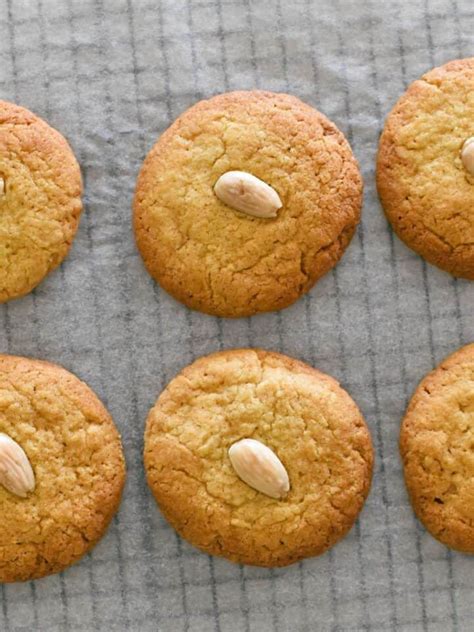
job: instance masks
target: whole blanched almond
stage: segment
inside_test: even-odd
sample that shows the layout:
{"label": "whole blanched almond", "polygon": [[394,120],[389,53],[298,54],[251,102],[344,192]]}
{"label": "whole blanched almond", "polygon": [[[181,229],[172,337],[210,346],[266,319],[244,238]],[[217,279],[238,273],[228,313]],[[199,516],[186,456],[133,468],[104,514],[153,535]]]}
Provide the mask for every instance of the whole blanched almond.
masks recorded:
{"label": "whole blanched almond", "polygon": [[463,165],[466,170],[470,175],[474,175],[474,136],[467,139],[464,143],[462,147],[461,153],[461,157]]}
{"label": "whole blanched almond", "polygon": [[219,178],[214,186],[214,191],[217,197],[223,202],[234,209],[252,216],[262,218],[273,218],[277,216],[277,212],[282,206],[281,200],[277,192],[269,185],[255,176],[249,173],[241,171],[230,171],[225,173]]}
{"label": "whole blanched almond", "polygon": [[231,463],[237,475],[248,485],[254,489],[272,498],[279,499],[285,496],[290,488],[288,473],[280,460],[272,450],[264,444],[254,439],[247,438],[234,443],[230,448],[228,452]]}
{"label": "whole blanched almond", "polygon": [[7,435],[0,432],[0,484],[4,486],[8,491],[20,497],[26,497],[28,493],[35,489],[35,477],[30,463],[26,454],[19,444]]}

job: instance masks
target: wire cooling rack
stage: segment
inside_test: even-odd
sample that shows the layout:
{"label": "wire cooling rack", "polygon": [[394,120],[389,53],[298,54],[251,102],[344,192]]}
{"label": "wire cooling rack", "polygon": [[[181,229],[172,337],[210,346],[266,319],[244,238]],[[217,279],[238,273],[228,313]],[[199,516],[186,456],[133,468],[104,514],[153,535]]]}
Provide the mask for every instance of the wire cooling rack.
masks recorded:
{"label": "wire cooling rack", "polygon": [[[473,56],[474,8],[470,0],[364,0],[186,0],[2,0],[0,7],[0,97],[30,107],[68,137],[81,164],[85,181],[85,211],[74,247],[66,262],[28,297],[0,306],[0,351],[43,358],[60,363],[89,383],[107,404],[122,433],[128,466],[128,481],[121,509],[106,537],[81,563],[61,574],[32,583],[0,586],[0,631],[257,631],[467,631],[473,629],[473,559],[444,549],[417,524],[405,493],[397,445],[399,425],[407,400],[419,379],[445,355],[474,338],[474,287],[428,266],[393,236],[381,212],[374,187],[374,158],[384,117],[408,83],[432,67],[454,58]],[[130,210],[135,178],[145,153],[174,118],[193,102],[221,91],[256,88],[291,92],[326,113],[348,136],[366,179],[363,220],[343,261],[295,306],[277,313],[229,322],[191,312],[167,296],[147,275],[133,242]],[[144,418],[160,391],[179,369],[197,357],[220,348],[254,346],[278,350],[301,359],[338,378],[364,410],[376,447],[376,470],[371,494],[362,515],[348,537],[325,555],[278,571],[240,566],[201,554],[179,538],[162,518],[146,486],[141,459]]]}

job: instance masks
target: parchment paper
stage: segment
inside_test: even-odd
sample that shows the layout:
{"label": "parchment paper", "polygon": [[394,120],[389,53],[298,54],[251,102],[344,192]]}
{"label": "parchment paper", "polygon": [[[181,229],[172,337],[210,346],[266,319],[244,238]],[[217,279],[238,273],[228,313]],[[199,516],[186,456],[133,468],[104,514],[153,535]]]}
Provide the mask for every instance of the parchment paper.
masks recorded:
{"label": "parchment paper", "polygon": [[[70,257],[33,294],[0,307],[0,351],[44,358],[64,365],[90,384],[108,406],[122,434],[128,466],[128,481],[121,509],[107,535],[85,560],[65,572],[37,582],[0,586],[0,630],[80,631],[346,631],[351,630],[472,631],[474,559],[444,549],[416,522],[405,493],[398,451],[399,425],[407,400],[418,381],[443,357],[474,338],[474,284],[454,279],[426,264],[393,236],[382,214],[374,187],[374,157],[384,117],[407,85],[432,66],[473,54],[474,6],[470,0],[318,0],[67,0],[0,0],[0,97],[29,107],[67,135],[81,164],[85,181],[85,212]],[[156,286],[144,269],[132,238],[130,209],[136,175],[146,152],[172,120],[195,101],[221,91],[257,88],[292,92],[328,115],[348,136],[366,179],[363,221],[340,265],[292,308],[276,313],[232,322],[187,311]],[[219,349],[249,345],[278,350],[303,360],[338,378],[360,405],[370,425],[378,456],[372,491],[359,521],[347,538],[326,555],[280,570],[244,568],[202,554],[180,539],[164,521],[146,487],[141,457],[145,417],[163,386],[184,366],[200,355]]]}

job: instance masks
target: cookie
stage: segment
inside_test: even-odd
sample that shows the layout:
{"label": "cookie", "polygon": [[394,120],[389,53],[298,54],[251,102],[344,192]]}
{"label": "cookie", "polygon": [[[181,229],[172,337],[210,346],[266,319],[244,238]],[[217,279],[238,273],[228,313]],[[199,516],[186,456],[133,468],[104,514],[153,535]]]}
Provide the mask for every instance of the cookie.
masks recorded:
{"label": "cookie", "polygon": [[348,532],[362,508],[370,487],[373,461],[373,451],[369,431],[355,403],[334,379],[298,361],[277,353],[248,349],[216,353],[195,361],[170,382],[149,414],[146,427],[144,457],[148,483],[163,514],[180,535],[207,553],[222,556],[239,563],[270,567],[287,565],[307,557],[324,553]]}
{"label": "cookie", "polygon": [[387,119],[380,141],[377,164],[377,183],[380,199],[387,217],[398,236],[412,249],[431,263],[455,276],[474,280],[474,144],[469,150],[464,143],[474,136],[474,58],[454,61],[432,70],[413,83],[397,103]]}
{"label": "cookie", "polygon": [[402,425],[400,445],[406,483],[412,504],[419,519],[433,536],[448,547],[469,553],[474,553],[474,376],[474,344],[469,344],[451,355],[421,381],[410,402]]}
{"label": "cookie", "polygon": [[66,370],[53,364],[28,358],[0,355],[0,514],[3,518],[0,533],[0,582],[24,581],[59,572],[77,561],[97,543],[118,508],[125,477],[125,467],[119,434],[108,412],[88,386]]}
{"label": "cookie", "polygon": [[[189,307],[213,315],[228,317],[240,317],[287,307],[313,286],[315,282],[337,263],[350,241],[360,217],[362,182],[357,163],[343,134],[321,113],[292,96],[260,91],[241,91],[224,94],[198,103],[182,114],[160,138],[148,155],[138,177],[134,202],[134,225],[137,244],[149,273],[169,293]],[[214,188],[219,179],[229,172],[238,172],[242,176],[226,186],[238,204],[229,206],[229,196],[218,197]]]}
{"label": "cookie", "polygon": [[25,295],[38,285],[48,273],[58,266],[68,253],[77,229],[82,206],[81,200],[82,184],[79,166],[67,142],[63,136],[34,114],[24,108],[0,100],[0,303]]}

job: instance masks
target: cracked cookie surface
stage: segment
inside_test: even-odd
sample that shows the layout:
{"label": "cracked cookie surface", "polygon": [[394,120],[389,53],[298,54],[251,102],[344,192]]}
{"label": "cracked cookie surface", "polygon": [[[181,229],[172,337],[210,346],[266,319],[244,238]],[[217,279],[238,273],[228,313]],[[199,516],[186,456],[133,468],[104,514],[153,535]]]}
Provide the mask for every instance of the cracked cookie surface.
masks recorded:
{"label": "cracked cookie surface", "polygon": [[[228,93],[200,102],[182,114],[161,137],[146,158],[138,178],[134,203],[134,225],[137,243],[149,273],[174,297],[194,309],[219,316],[239,317],[286,307],[311,288],[317,280],[337,263],[350,241],[359,220],[362,195],[362,181],[356,161],[342,133],[321,113],[292,96],[260,91]],[[284,204],[274,219],[255,218],[231,209],[216,197],[212,188],[221,175],[230,170],[249,172],[274,188]]]}
{"label": "cracked cookie surface", "polygon": [[81,200],[82,184],[79,166],[66,140],[45,122],[25,108],[0,100],[0,178],[3,184],[0,188],[0,303],[25,295],[37,286],[49,272],[58,266],[68,253],[77,229],[82,206]]}
{"label": "cracked cookie surface", "polygon": [[410,402],[402,425],[400,443],[405,479],[412,504],[418,517],[432,535],[448,547],[469,553],[474,553],[474,343],[462,348],[447,358],[420,382]]}
{"label": "cracked cookie surface", "polygon": [[380,198],[387,217],[398,236],[412,249],[431,263],[456,276],[474,279],[474,179],[463,166],[460,153],[465,140],[474,134],[474,58],[452,61],[432,70],[413,83],[399,100],[388,117],[380,141],[377,168],[377,184]]}
{"label": "cracked cookie surface", "polygon": [[125,476],[125,467],[119,434],[108,412],[88,386],[63,368],[43,361],[19,357],[0,355],[0,432],[7,434],[24,449],[35,473],[36,489],[24,499],[10,493],[0,484],[0,512],[2,524],[0,531],[0,582],[25,581],[60,571],[77,561],[94,546],[105,531],[119,504]]}
{"label": "cracked cookie surface", "polygon": [[[362,415],[353,401],[334,379],[298,361],[277,353],[248,349],[216,353],[198,360],[186,368],[167,385],[149,414],[145,434],[145,466],[149,485],[165,517],[182,536],[207,553],[223,556],[235,562],[265,566],[283,566],[324,552],[348,532],[362,508],[370,487],[373,459],[371,439]],[[244,483],[233,470],[228,454],[231,445],[243,438],[253,438],[266,444],[281,460],[289,475],[290,490],[283,500],[276,500],[256,491]]]}

